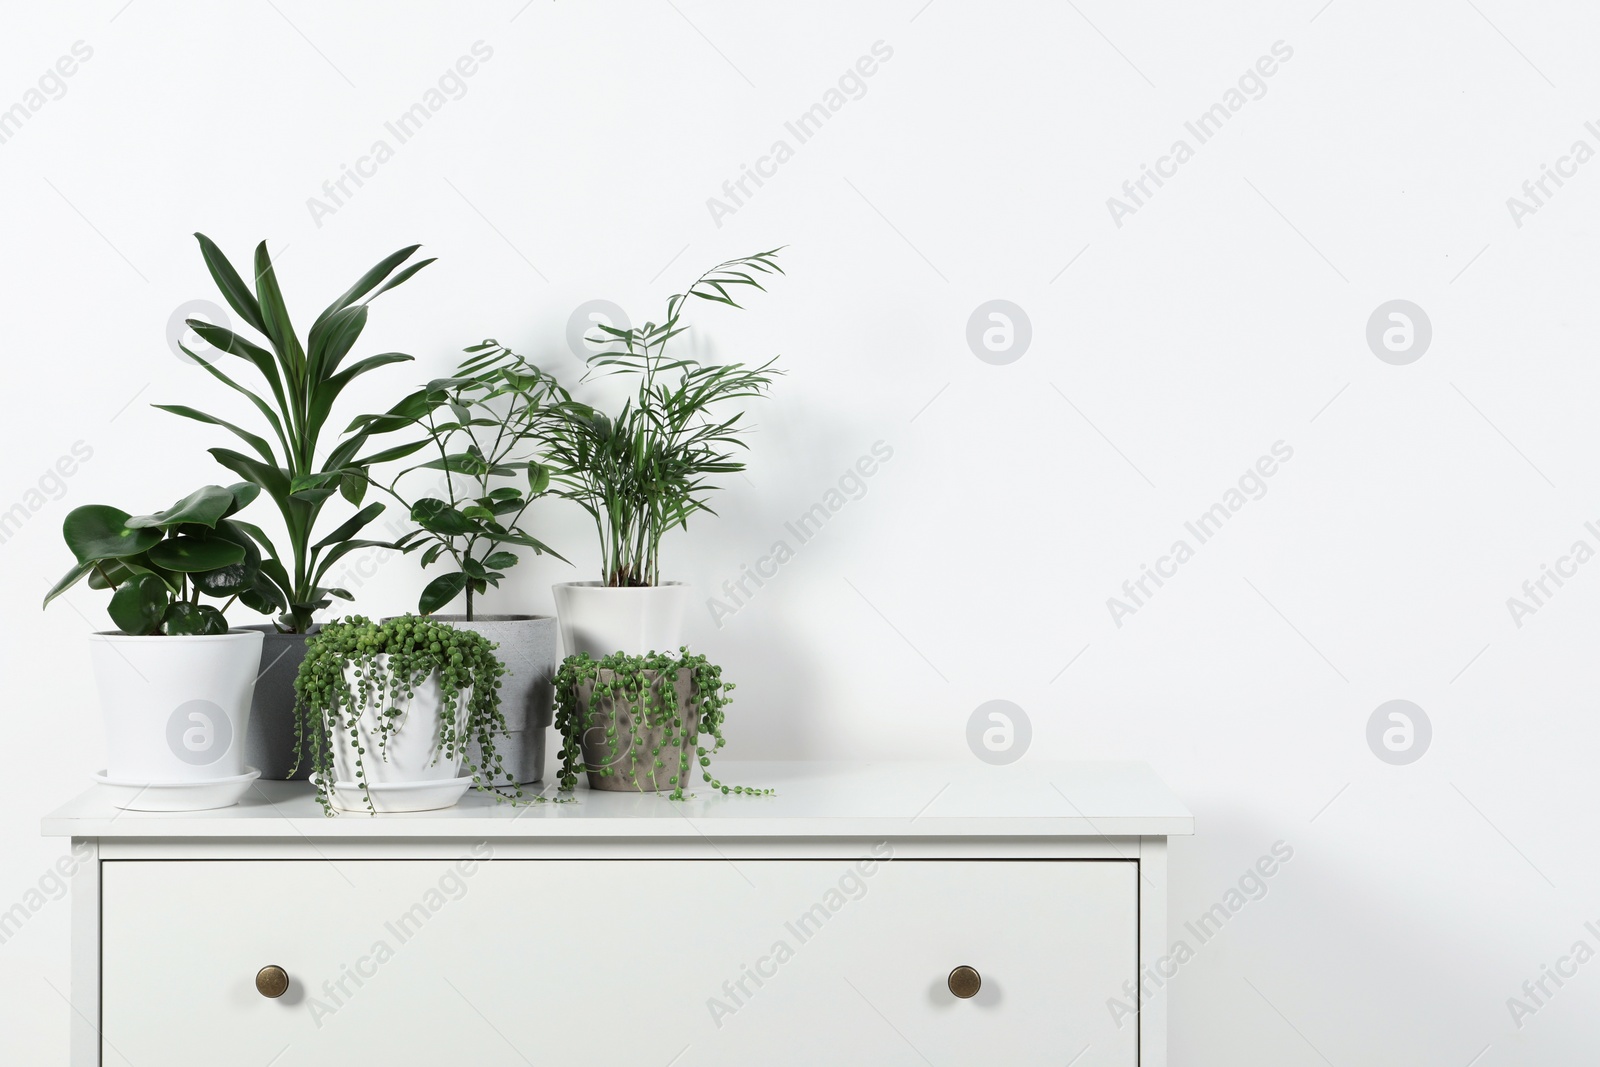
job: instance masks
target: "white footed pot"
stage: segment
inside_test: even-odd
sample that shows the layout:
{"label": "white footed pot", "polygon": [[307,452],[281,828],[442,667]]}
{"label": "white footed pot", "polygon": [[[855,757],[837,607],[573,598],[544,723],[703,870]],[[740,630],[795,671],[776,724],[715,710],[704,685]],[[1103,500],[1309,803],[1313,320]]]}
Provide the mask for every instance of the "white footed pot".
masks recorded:
{"label": "white footed pot", "polygon": [[683,643],[683,618],[689,595],[689,586],[675,582],[646,587],[608,587],[598,581],[558,583],[553,588],[564,653],[569,656],[582,652],[598,659],[618,651],[637,656],[655,652],[675,652]]}
{"label": "white footed pot", "polygon": [[[413,688],[413,694],[391,703],[401,711],[386,739],[381,740],[380,726],[387,701],[381,705],[374,698],[367,701],[357,720],[362,778],[358,778],[356,744],[348,727],[341,723],[330,728],[334,771],[334,805],[345,809],[365,811],[369,792],[375,809],[381,812],[426,810],[453,805],[472,782],[460,775],[466,745],[458,745],[453,755],[446,755],[441,725],[447,712],[443,705],[438,671]],[[449,713],[454,716],[458,732],[467,729],[472,688],[463,689]],[[353,666],[345,667],[345,680],[359,697],[359,687]],[[375,656],[378,670],[387,670],[388,655]]]}
{"label": "white footed pot", "polygon": [[105,777],[119,782],[158,785],[208,782],[245,774],[244,754],[254,683],[260,668],[263,634],[254,631],[232,630],[225,634],[196,636],[132,636],[113,632],[90,635],[90,656],[106,724],[107,762]]}

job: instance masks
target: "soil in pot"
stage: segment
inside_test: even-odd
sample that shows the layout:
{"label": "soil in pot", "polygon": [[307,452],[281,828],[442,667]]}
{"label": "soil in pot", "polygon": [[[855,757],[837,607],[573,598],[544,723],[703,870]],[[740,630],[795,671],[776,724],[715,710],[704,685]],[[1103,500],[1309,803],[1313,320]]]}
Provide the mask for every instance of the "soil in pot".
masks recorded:
{"label": "soil in pot", "polygon": [[[580,742],[590,788],[599,790],[635,792],[667,792],[688,784],[687,779],[697,768],[698,708],[692,703],[693,677],[689,669],[679,669],[668,691],[663,677],[656,671],[647,671],[648,686],[636,698],[610,689],[616,678],[615,671],[599,670],[597,682],[584,682],[579,691],[579,709],[585,720]],[[665,704],[667,690],[674,702],[670,708]]]}

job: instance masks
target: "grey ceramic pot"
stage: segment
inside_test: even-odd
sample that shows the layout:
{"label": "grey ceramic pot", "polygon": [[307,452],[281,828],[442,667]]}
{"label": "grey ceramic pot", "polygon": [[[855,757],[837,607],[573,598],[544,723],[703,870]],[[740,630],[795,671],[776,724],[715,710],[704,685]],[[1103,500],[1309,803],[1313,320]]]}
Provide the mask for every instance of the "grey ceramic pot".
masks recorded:
{"label": "grey ceramic pot", "polygon": [[246,738],[245,761],[248,766],[259,768],[263,780],[306,780],[311,770],[309,757],[301,760],[298,772],[290,776],[296,760],[294,704],[294,682],[306,652],[307,635],[279,633],[271,624],[242,627],[264,633],[260,673],[256,680]]}
{"label": "grey ceramic pot", "polygon": [[[477,632],[499,646],[496,653],[507,670],[500,689],[501,709],[507,724],[507,733],[494,739],[507,775],[493,785],[541,783],[545,772],[547,731],[553,720],[553,677],[559,662],[557,620],[554,616],[477,614],[470,623],[463,615],[433,615],[428,618],[462,629]],[[474,765],[482,753],[474,741],[467,749],[468,766]]]}
{"label": "grey ceramic pot", "polygon": [[[594,699],[594,682],[585,682],[579,690],[580,713],[584,714],[586,726],[580,743],[590,789],[633,792],[664,792],[678,788],[670,779],[681,774],[683,749],[688,748],[690,775],[700,766],[694,752],[698,734],[698,711],[680,712],[681,731],[676,731],[668,724],[646,727],[638,716],[636,702],[620,696],[609,695]],[[673,689],[678,709],[689,709],[693,683],[691,672],[686,668],[676,672]],[[655,672],[647,672],[650,687],[649,700],[653,708],[660,708],[664,678]],[[601,683],[611,683],[615,672],[603,670],[598,672]],[[652,753],[659,745],[662,767],[655,767]],[[609,741],[606,735],[614,723],[617,731]]]}

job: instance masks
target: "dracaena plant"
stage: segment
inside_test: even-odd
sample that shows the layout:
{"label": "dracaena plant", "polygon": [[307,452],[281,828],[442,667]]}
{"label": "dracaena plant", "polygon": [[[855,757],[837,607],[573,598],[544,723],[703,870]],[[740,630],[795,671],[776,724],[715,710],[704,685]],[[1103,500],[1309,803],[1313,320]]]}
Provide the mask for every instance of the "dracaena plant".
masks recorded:
{"label": "dracaena plant", "polygon": [[[243,604],[265,614],[277,613],[277,625],[287,632],[306,633],[315,611],[328,606],[333,598],[352,599],[347,591],[322,585],[329,568],[347,553],[365,547],[388,547],[390,543],[356,537],[385,508],[381,502],[361,506],[367,485],[366,468],[404,452],[391,449],[362,454],[371,437],[408,424],[394,421],[347,429],[325,453],[321,447],[323,432],[338,396],[354,379],[379,367],[413,358],[393,351],[346,362],[367,323],[369,301],[410,278],[434,260],[427,259],[402,267],[419,246],[403,248],[378,263],[317,317],[302,342],[292,323],[264,241],[254,250],[253,289],[209,238],[196,233],[206,265],[228,306],[266,341],[265,347],[230,329],[195,318],[186,324],[208,344],[253,366],[265,390],[246,387],[216,365],[182,349],[215,378],[250,401],[266,424],[270,437],[185,405],[154,405],[173,414],[227,429],[248,446],[253,455],[226,448],[209,449],[221,464],[266,492],[281,514],[287,552],[281,552],[259,527],[240,523],[265,552],[253,585],[238,595]],[[318,529],[325,503],[337,492],[359,511],[327,532]],[[424,400],[414,393],[393,409],[402,414]]]}
{"label": "dracaena plant", "polygon": [[611,587],[652,586],[660,583],[659,555],[662,537],[670,528],[684,528],[696,512],[714,513],[707,502],[719,478],[745,469],[736,450],[745,448],[742,410],[728,411],[734,402],[765,395],[778,372],[772,359],[755,366],[738,363],[712,365],[667,353],[670,342],[688,329],[682,317],[690,298],[740,308],[733,295],[743,286],[763,291],[762,277],[781,273],[776,249],[721,263],[696,279],[685,292],[670,296],[663,321],[623,330],[598,323],[605,348],[588,358],[589,376],[623,375],[636,378],[636,387],[615,418],[567,396],[554,406],[545,437],[546,452],[562,496],[577,502],[594,520],[601,544],[603,583]]}
{"label": "dracaena plant", "polygon": [[[405,467],[386,480],[373,477],[372,482],[406,508],[419,527],[396,541],[407,553],[420,550],[424,569],[442,561],[447,568],[424,587],[417,608],[424,615],[439,611],[464,594],[466,619],[474,619],[474,599],[498,583],[519,560],[514,547],[561,556],[520,526],[527,507],[547,491],[552,475],[537,459],[537,444],[558,388],[553,378],[497,342],[489,340],[470,347],[453,377],[433,381],[425,388],[426,400],[410,424],[423,432],[418,445],[436,456]],[[388,415],[359,417],[353,425],[392,424],[404,416]],[[420,496],[400,483],[417,484],[430,473],[429,494]]]}
{"label": "dracaena plant", "polygon": [[[107,613],[121,632],[132,636],[226,634],[225,609],[255,584],[262,558],[244,523],[229,518],[257,496],[259,487],[244,481],[227,488],[209,484],[157,513],[137,516],[107,505],[89,505],[72,509],[63,523],[63,537],[78,562],[45,596],[45,605],[86,577],[92,588],[113,589]],[[200,602],[202,594],[225,602],[221,608]]]}

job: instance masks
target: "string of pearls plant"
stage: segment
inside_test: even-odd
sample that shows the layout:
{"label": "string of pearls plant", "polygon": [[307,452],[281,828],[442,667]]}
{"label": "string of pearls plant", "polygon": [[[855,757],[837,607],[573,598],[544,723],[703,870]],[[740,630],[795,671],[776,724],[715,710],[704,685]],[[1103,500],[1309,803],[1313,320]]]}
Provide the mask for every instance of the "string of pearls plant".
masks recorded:
{"label": "string of pearls plant", "polygon": [[[583,653],[565,658],[555,677],[555,724],[562,737],[559,789],[574,790],[579,772],[607,777],[622,775],[642,790],[674,761],[676,772],[666,775],[670,799],[684,801],[694,762],[698,762],[704,782],[724,794],[773,795],[774,789],[725,784],[710,773],[711,756],[726,745],[722,730],[734,683],[723,681],[721,668],[684,647],[676,656],[664,652],[638,656],[618,652],[597,660]],[[674,683],[682,670],[690,673],[688,707],[680,707]],[[601,754],[599,761],[585,759],[584,739],[595,729],[602,729],[604,743],[591,742],[591,755]],[[597,707],[627,705],[626,715],[596,715]],[[708,735],[712,742],[708,747],[697,742]]]}
{"label": "string of pearls plant", "polygon": [[[370,810],[374,810],[366,776],[366,751],[358,724],[369,705],[378,708],[377,757],[385,760],[388,741],[402,725],[415,691],[437,671],[440,693],[437,759],[453,760],[467,752],[468,741],[477,741],[481,753],[471,771],[475,788],[504,799],[523,798],[521,787],[496,787],[488,784],[506,777],[493,735],[507,730],[498,692],[505,669],[494,653],[496,646],[480,634],[409,614],[377,624],[359,615],[325,625],[310,640],[294,686],[297,752],[309,752],[323,810],[331,816],[334,769],[333,730],[346,730],[356,763],[355,773]],[[465,717],[453,715],[463,693],[467,694]]]}

